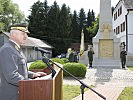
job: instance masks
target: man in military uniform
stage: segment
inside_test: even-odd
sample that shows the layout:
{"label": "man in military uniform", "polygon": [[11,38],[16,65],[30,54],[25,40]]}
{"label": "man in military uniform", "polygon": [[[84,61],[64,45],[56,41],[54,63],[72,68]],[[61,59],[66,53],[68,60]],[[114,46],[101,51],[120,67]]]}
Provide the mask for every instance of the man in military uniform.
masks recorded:
{"label": "man in military uniform", "polygon": [[122,68],[125,69],[126,61],[127,50],[126,52],[125,49],[125,43],[123,41],[120,46],[121,48],[120,56],[121,60]]}
{"label": "man in military uniform", "polygon": [[10,27],[10,34],[9,41],[3,45],[0,49],[0,100],[18,100],[18,82],[21,80],[28,80],[30,78],[35,78],[37,77],[46,75],[45,73],[37,72],[39,73],[34,73],[27,70],[27,64],[26,59],[21,50],[21,44],[25,43],[25,39],[26,40],[28,36],[27,33],[29,33],[28,29],[26,24],[15,24]]}
{"label": "man in military uniform", "polygon": [[88,53],[89,65],[90,68],[92,68],[93,56],[94,52],[92,48],[93,47],[90,47]]}

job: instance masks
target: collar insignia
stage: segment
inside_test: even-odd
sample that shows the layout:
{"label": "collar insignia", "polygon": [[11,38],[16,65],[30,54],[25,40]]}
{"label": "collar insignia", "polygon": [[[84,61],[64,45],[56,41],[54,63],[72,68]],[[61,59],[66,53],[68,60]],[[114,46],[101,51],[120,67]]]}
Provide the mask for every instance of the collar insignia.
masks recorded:
{"label": "collar insignia", "polygon": [[19,50],[19,47],[15,45],[16,50],[20,51]]}

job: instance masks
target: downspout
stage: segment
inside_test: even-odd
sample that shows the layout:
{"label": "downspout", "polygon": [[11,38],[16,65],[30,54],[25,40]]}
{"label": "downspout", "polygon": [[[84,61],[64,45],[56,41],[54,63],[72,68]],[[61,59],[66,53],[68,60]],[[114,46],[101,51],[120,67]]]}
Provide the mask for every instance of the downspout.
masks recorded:
{"label": "downspout", "polygon": [[129,13],[129,10],[126,11],[128,11],[126,15],[125,14],[125,18],[126,30],[126,51],[128,51],[128,24],[127,17]]}

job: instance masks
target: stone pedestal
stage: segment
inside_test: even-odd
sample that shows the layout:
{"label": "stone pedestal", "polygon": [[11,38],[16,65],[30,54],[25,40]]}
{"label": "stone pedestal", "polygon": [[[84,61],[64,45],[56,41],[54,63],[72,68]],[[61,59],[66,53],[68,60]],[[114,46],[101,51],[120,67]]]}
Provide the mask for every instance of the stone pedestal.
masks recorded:
{"label": "stone pedestal", "polygon": [[[93,49],[95,53],[94,56],[93,66],[96,67],[112,68],[121,68],[120,57],[120,39],[116,38],[116,36],[114,35],[110,35],[110,38],[102,38],[104,37],[102,32],[98,32],[96,36],[96,37],[93,38]],[[111,34],[114,32],[110,33],[112,32],[109,33]]]}
{"label": "stone pedestal", "polygon": [[113,59],[120,60],[120,39],[116,38],[115,34],[113,37],[111,34],[110,38],[103,38],[103,36],[102,32],[98,32],[97,34],[99,35],[96,35],[93,39],[93,48],[95,52],[94,57],[95,58],[99,59],[102,58],[109,58]]}

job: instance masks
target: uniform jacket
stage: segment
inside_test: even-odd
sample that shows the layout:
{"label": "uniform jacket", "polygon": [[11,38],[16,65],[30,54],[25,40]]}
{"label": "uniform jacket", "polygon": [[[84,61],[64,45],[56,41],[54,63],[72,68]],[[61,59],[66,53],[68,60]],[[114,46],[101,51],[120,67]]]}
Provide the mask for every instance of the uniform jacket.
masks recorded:
{"label": "uniform jacket", "polygon": [[121,50],[120,55],[121,60],[126,60],[126,59],[127,52],[126,51],[122,51]]}
{"label": "uniform jacket", "polygon": [[22,52],[16,47],[15,43],[14,43],[10,41],[5,44],[5,45],[0,48],[0,100],[18,100],[18,84],[19,80],[27,80],[29,76],[30,77],[33,77],[34,72],[29,72],[27,69],[27,65],[26,60]]}
{"label": "uniform jacket", "polygon": [[92,50],[88,51],[88,55],[89,61],[93,61],[93,57],[94,51],[90,51]]}

